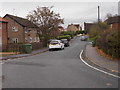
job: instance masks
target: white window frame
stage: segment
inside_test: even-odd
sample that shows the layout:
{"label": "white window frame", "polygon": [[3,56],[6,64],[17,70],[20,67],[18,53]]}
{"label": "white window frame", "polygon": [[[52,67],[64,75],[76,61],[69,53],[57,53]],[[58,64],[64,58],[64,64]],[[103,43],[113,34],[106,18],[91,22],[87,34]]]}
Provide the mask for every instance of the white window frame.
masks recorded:
{"label": "white window frame", "polygon": [[18,27],[17,26],[13,26],[12,29],[13,32],[18,32]]}
{"label": "white window frame", "polygon": [[32,37],[29,37],[29,38],[28,42],[31,43],[33,42]]}
{"label": "white window frame", "polygon": [[25,29],[25,33],[28,33],[27,29],[26,31]]}
{"label": "white window frame", "polygon": [[37,38],[37,42],[41,42],[40,41],[39,37],[35,37]]}
{"label": "white window frame", "polygon": [[113,28],[113,24],[111,24],[110,27]]}
{"label": "white window frame", "polygon": [[12,38],[13,43],[18,43],[18,41],[19,43],[18,38]]}
{"label": "white window frame", "polygon": [[37,42],[37,37],[35,37],[34,40],[34,42]]}
{"label": "white window frame", "polygon": [[28,38],[25,38],[25,42],[28,42]]}

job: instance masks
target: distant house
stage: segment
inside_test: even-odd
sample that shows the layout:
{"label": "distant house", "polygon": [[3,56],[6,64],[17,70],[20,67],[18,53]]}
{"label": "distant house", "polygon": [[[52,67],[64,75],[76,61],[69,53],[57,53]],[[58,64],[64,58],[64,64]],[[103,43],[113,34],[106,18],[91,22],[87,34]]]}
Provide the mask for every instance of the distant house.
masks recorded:
{"label": "distant house", "polygon": [[96,23],[88,23],[84,22],[84,30],[87,30],[89,32],[90,31],[92,27],[96,25]]}
{"label": "distant house", "polygon": [[62,26],[58,26],[58,29],[51,30],[50,33],[51,38],[52,37],[59,36],[60,35],[63,30],[64,32],[64,28]]}
{"label": "distant house", "polygon": [[104,21],[110,26],[111,29],[119,29],[120,31],[120,16],[113,16],[115,17],[111,17]]}
{"label": "distant house", "polygon": [[8,31],[7,29],[8,37],[7,35],[8,39],[8,43],[22,43],[22,44],[26,43],[30,43],[39,42],[40,41],[37,35],[37,31],[38,27],[34,24],[28,20],[23,18],[7,14],[3,17],[3,18],[7,20],[8,22]]}
{"label": "distant house", "polygon": [[7,47],[7,29],[8,21],[2,18],[0,18],[0,50],[5,50]]}
{"label": "distant house", "polygon": [[79,24],[70,24],[69,26],[68,24],[67,31],[78,31],[82,30]]}
{"label": "distant house", "polygon": [[64,27],[60,26],[58,26],[59,31],[62,32],[64,31]]}

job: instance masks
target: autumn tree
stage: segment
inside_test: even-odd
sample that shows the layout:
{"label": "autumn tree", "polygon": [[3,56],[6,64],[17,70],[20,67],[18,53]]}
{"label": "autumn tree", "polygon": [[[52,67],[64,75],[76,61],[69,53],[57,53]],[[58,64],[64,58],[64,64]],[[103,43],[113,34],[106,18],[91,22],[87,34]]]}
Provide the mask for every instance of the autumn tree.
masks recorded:
{"label": "autumn tree", "polygon": [[56,13],[52,10],[53,6],[51,7],[37,7],[36,9],[32,11],[26,16],[28,20],[29,20],[35,24],[39,27],[38,32],[39,39],[41,37],[41,33],[44,38],[44,46],[47,46],[47,43],[50,36],[50,33],[54,30],[58,30],[58,26],[61,24],[63,24],[63,18],[62,20],[59,13]]}

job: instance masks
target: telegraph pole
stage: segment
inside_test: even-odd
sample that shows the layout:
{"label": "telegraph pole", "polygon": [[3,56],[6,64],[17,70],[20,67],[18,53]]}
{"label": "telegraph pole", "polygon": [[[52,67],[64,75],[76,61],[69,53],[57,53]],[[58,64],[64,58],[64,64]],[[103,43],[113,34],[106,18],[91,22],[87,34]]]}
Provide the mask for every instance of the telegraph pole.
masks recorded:
{"label": "telegraph pole", "polygon": [[100,21],[100,7],[98,5],[98,25]]}

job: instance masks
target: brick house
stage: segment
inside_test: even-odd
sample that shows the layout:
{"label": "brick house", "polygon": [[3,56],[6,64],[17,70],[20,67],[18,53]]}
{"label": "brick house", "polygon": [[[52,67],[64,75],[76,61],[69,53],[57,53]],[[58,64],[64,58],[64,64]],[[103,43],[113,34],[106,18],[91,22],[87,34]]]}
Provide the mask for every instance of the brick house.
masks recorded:
{"label": "brick house", "polygon": [[58,26],[58,29],[55,30],[51,30],[50,35],[53,36],[59,36],[60,35],[63,30],[64,32],[64,28],[62,26]]}
{"label": "brick house", "polygon": [[111,29],[115,29],[118,30],[119,29],[120,31],[120,16],[113,16],[115,17],[111,17],[104,21],[110,26]]}
{"label": "brick house", "polygon": [[96,25],[96,23],[88,23],[84,22],[84,30],[87,30],[89,32],[90,31],[92,27]]}
{"label": "brick house", "polygon": [[2,18],[0,18],[0,50],[5,50],[7,47],[7,27],[8,21]]}
{"label": "brick house", "polygon": [[69,26],[68,24],[67,31],[78,31],[82,30],[79,24],[70,24]]}
{"label": "brick house", "polygon": [[60,26],[58,26],[59,31],[62,32],[64,31],[64,27]]}
{"label": "brick house", "polygon": [[7,29],[8,37],[7,35],[8,39],[7,37],[8,41],[8,44],[13,43],[25,44],[26,43],[32,43],[39,42],[40,41],[37,35],[37,33],[38,27],[34,24],[28,20],[23,18],[7,14],[3,17],[3,18],[7,20],[8,22],[8,31]]}

